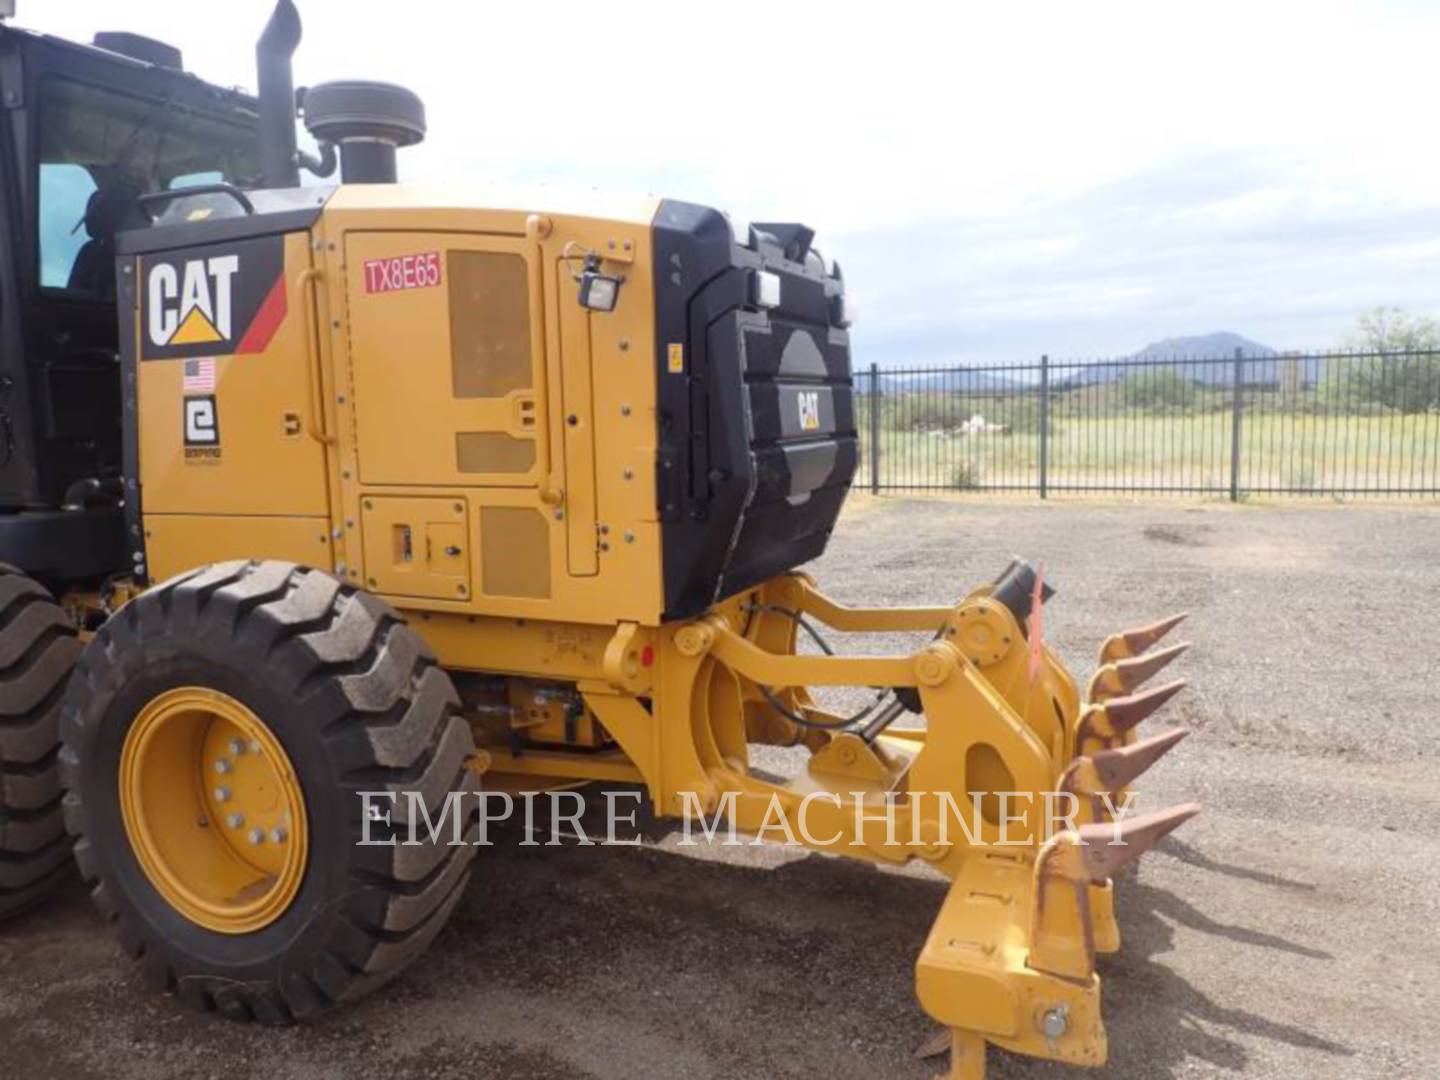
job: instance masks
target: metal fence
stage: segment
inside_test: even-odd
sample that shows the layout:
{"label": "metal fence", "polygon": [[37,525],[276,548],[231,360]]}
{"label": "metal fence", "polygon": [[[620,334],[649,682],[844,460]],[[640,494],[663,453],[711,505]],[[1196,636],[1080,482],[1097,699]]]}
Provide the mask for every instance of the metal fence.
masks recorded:
{"label": "metal fence", "polygon": [[1234,501],[1247,494],[1435,496],[1440,493],[1440,352],[1324,352],[1177,360],[1145,359],[1059,363],[1042,356],[1038,363],[943,369],[878,369],[856,373],[857,424],[861,442],[860,486],[873,490],[961,490],[1060,493],[1177,493],[1226,495]]}

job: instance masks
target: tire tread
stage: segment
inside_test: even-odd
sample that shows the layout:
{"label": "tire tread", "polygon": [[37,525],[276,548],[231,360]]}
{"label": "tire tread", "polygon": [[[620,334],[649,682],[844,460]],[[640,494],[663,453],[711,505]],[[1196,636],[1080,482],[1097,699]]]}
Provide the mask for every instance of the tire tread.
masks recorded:
{"label": "tire tread", "polygon": [[[186,635],[220,635],[264,654],[266,675],[293,686],[295,699],[316,724],[336,786],[308,797],[354,800],[358,790],[419,790],[432,815],[451,790],[472,791],[474,780],[464,765],[475,748],[468,724],[457,712],[459,698],[423,639],[387,603],[322,571],[275,561],[218,563],[165,583],[138,598],[98,633],[81,658],[66,706],[66,745],[58,760],[68,788],[65,817],[76,837],[77,862],[103,912],[115,919],[117,892],[107,887],[107,860],[90,843],[79,745],[99,721],[102,704],[136,645]],[[347,892],[333,899],[339,911],[324,945],[283,963],[272,980],[240,983],[184,969],[184,963],[151,960],[147,983],[174,990],[187,1005],[238,1020],[288,1024],[359,996],[399,974],[438,933],[465,889],[475,847],[440,844],[354,847]],[[473,816],[465,822],[464,838],[472,841],[478,828]]]}
{"label": "tire tread", "polygon": [[70,839],[65,829],[59,754],[59,708],[81,647],[73,621],[41,584],[10,565],[0,564],[0,919],[15,915],[43,899],[55,887],[70,876]]}

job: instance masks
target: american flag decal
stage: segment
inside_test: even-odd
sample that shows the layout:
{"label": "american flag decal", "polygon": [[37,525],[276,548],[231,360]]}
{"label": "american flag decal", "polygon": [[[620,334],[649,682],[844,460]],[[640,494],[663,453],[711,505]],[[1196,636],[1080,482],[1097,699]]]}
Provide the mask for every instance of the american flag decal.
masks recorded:
{"label": "american flag decal", "polygon": [[182,385],[182,393],[189,394],[213,393],[216,387],[215,362],[214,358],[197,358],[183,360],[184,367]]}

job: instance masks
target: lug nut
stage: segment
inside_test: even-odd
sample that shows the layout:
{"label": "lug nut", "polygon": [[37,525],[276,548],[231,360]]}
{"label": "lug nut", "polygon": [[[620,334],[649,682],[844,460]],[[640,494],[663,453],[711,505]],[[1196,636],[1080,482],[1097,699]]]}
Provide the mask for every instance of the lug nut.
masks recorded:
{"label": "lug nut", "polygon": [[222,758],[217,760],[214,764],[214,771],[218,774],[224,775],[232,772],[232,763],[227,759]]}
{"label": "lug nut", "polygon": [[228,801],[231,797],[231,791],[229,787],[222,785],[215,788],[213,793],[214,799],[218,802],[223,802]]}
{"label": "lug nut", "polygon": [[277,844],[286,842],[288,836],[286,830],[281,827],[277,827],[271,830],[270,839]]}
{"label": "lug nut", "polygon": [[228,744],[229,753],[233,756],[241,756],[247,749],[245,745],[239,738],[232,738]]}
{"label": "lug nut", "polygon": [[238,813],[232,813],[227,816],[226,821],[229,828],[236,829],[241,828],[244,824],[244,818],[242,814]]}
{"label": "lug nut", "polygon": [[251,845],[259,845],[265,840],[265,833],[260,829],[256,828],[251,830],[248,835],[248,839]]}

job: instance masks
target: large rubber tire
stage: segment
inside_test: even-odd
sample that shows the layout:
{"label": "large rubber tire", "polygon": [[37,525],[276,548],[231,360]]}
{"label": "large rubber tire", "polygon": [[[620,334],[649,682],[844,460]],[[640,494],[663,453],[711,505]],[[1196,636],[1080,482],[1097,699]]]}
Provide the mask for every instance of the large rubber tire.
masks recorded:
{"label": "large rubber tire", "polygon": [[[471,731],[456,711],[456,691],[424,642],[388,604],[323,572],[279,562],[230,562],[182,575],[135,598],[97,633],[80,658],[64,708],[62,761],[66,816],[80,869],[103,916],[115,923],[124,949],[142,961],[147,982],[202,1010],[216,1009],[231,1019],[282,1023],[310,1016],[374,989],[412,962],[438,933],[462,894],[474,854],[475,814],[465,817],[462,846],[440,843],[362,845],[362,791],[419,790],[430,814],[437,818],[448,792],[473,790]],[[178,686],[203,686],[226,693],[250,709],[279,741],[298,779],[308,821],[308,863],[296,897],[271,924],[237,935],[207,929],[169,904],[142,870],[128,837],[119,800],[119,761],[127,729],[147,702]],[[404,833],[404,797],[398,800],[392,826]],[[372,840],[385,833],[372,823]]]}
{"label": "large rubber tire", "polygon": [[60,702],[81,647],[74,625],[44,587],[14,568],[0,563],[0,918],[11,916],[39,901],[70,872],[70,839],[64,828],[58,763]]}

